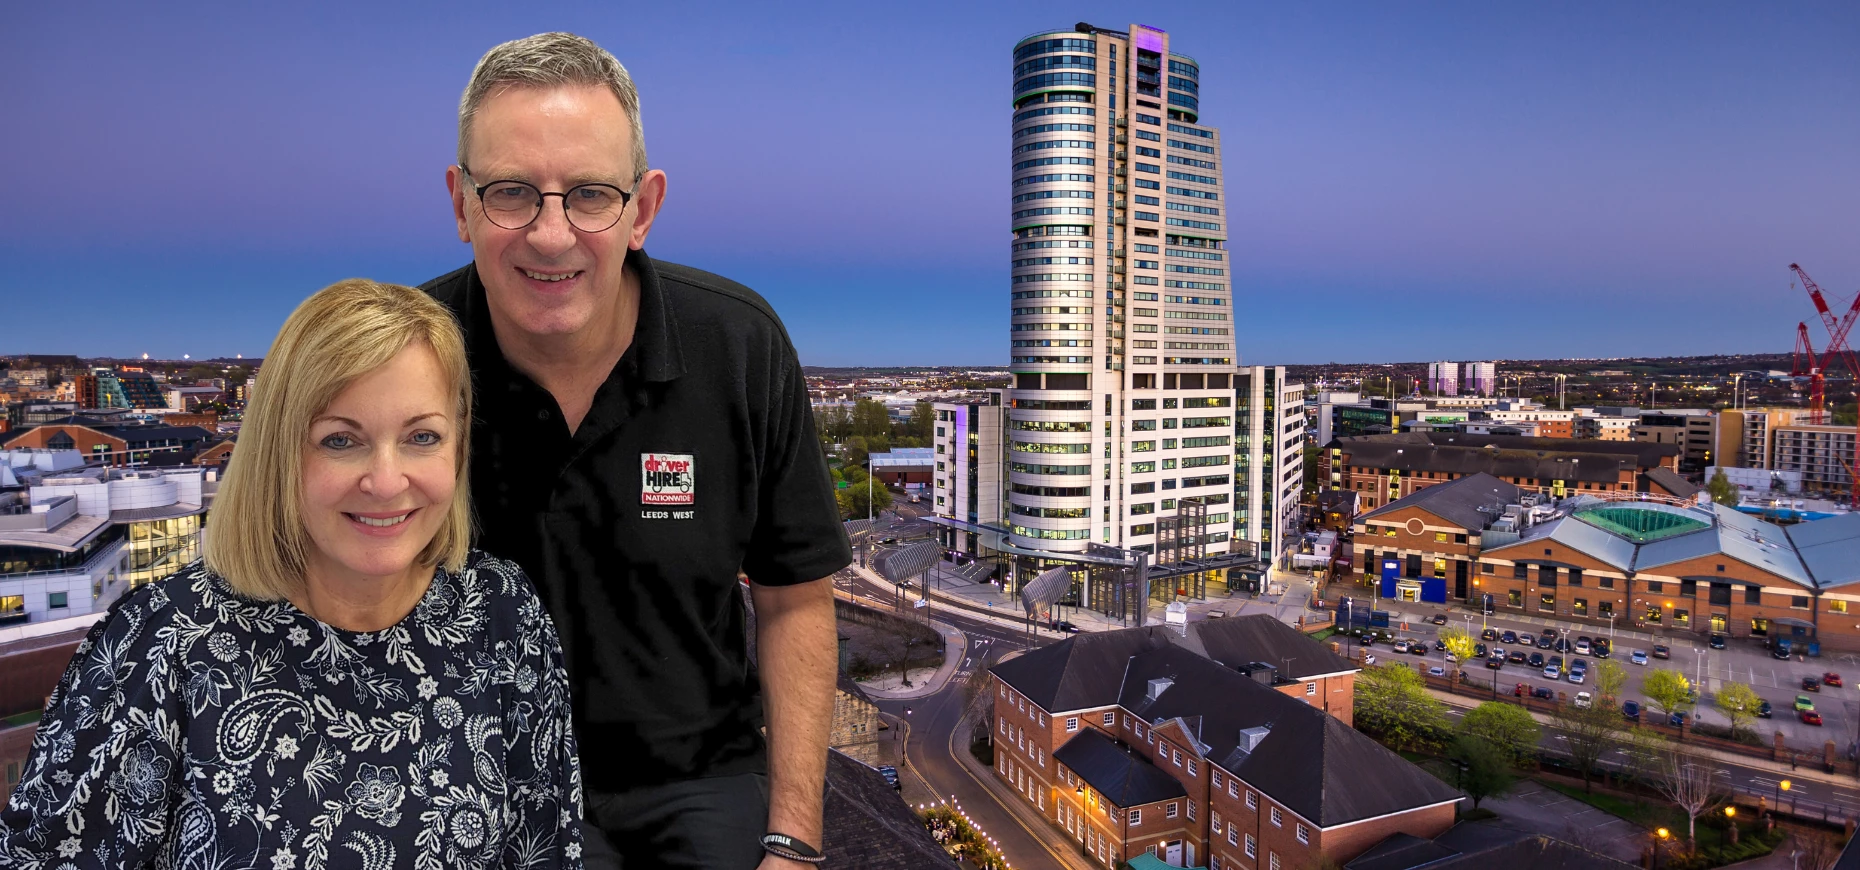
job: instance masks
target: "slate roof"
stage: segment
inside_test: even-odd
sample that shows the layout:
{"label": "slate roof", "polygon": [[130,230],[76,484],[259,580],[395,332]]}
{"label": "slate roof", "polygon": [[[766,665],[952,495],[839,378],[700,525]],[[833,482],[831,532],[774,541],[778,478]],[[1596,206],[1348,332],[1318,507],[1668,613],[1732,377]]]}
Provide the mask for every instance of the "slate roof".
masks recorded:
{"label": "slate roof", "polygon": [[1095,729],[1086,728],[1051,753],[1053,760],[1064,764],[1111,803],[1119,807],[1129,807],[1187,796],[1186,790],[1178,780],[1149,762],[1146,758]]}
{"label": "slate roof", "polygon": [[1411,507],[1419,507],[1462,528],[1476,531],[1486,528],[1499,514],[1483,512],[1479,509],[1496,506],[1501,510],[1506,505],[1517,504],[1522,491],[1516,486],[1484,472],[1475,473],[1444,483],[1428,486],[1364,515],[1364,520]]}
{"label": "slate roof", "polygon": [[[1198,742],[1198,754],[1257,787],[1304,818],[1322,828],[1459,798],[1456,791],[1332,716],[1171,641],[1182,639],[1170,628],[1148,627],[1077,636],[1027,653],[993,668],[992,672],[1049,712],[1118,705],[1153,725],[1179,718]],[[1252,753],[1239,749],[1242,729],[1268,727],[1269,733]],[[1150,679],[1174,681],[1153,700],[1147,697]],[[1048,708],[1041,698],[1060,698],[1066,706]],[[1053,754],[1061,761],[1071,740]],[[1078,752],[1104,753],[1087,745]],[[1098,643],[1079,643],[1093,637]]]}
{"label": "slate roof", "polygon": [[1636,866],[1545,835],[1523,831],[1492,823],[1461,823],[1431,842],[1405,834],[1392,835],[1345,865],[1345,870],[1484,870],[1501,866],[1507,870],[1609,870]]}
{"label": "slate roof", "polygon": [[1646,480],[1668,493],[1681,498],[1693,498],[1702,488],[1689,482],[1675,472],[1664,467],[1656,467],[1643,472]]}
{"label": "slate roof", "polygon": [[1459,432],[1402,433],[1404,434],[1348,436],[1335,439],[1330,445],[1349,453],[1349,464],[1413,472],[1426,471],[1468,475],[1482,472],[1496,476],[1526,479],[1553,479],[1614,483],[1623,471],[1638,472],[1658,466],[1663,458],[1678,456],[1678,445],[1502,435],[1482,435]]}
{"label": "slate roof", "polygon": [[1785,527],[1785,532],[1810,574],[1821,588],[1827,589],[1860,582],[1860,512],[1843,515]]}
{"label": "slate roof", "polygon": [[[1528,561],[1527,555],[1536,555],[1530,548],[1539,547],[1546,541],[1553,541],[1596,559],[1624,572],[1633,570],[1636,546],[1632,541],[1612,534],[1577,518],[1566,517],[1540,522],[1525,529],[1518,541],[1497,546],[1487,547],[1484,552],[1503,558]],[[1522,547],[1525,552],[1511,553],[1506,551]]]}
{"label": "slate roof", "polygon": [[1255,662],[1264,662],[1280,669],[1281,675],[1289,679],[1304,679],[1317,676],[1360,671],[1360,667],[1271,615],[1259,614],[1203,620],[1189,623],[1187,636],[1173,639],[1177,644],[1231,668]]}
{"label": "slate roof", "polygon": [[825,788],[823,850],[828,857],[819,867],[849,870],[947,870],[954,865],[950,857],[931,836],[915,812],[876,770],[835,750],[829,750]]}
{"label": "slate roof", "polygon": [[1718,553],[1772,573],[1805,587],[1816,585],[1781,527],[1726,506],[1713,504],[1708,507],[1717,519],[1711,529],[1657,540],[1641,546],[1635,565],[1635,570],[1645,570]]}

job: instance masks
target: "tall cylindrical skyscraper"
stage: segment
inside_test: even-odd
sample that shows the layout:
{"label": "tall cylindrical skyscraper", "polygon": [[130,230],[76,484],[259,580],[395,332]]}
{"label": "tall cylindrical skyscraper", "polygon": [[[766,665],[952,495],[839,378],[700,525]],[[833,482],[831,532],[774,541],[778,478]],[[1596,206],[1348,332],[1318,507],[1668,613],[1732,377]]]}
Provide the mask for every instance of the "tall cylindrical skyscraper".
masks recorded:
{"label": "tall cylindrical skyscraper", "polygon": [[1220,132],[1200,122],[1200,70],[1193,58],[1170,52],[1168,33],[1136,24],[1122,32],[1080,24],[1075,29],[1034,34],[1014,46],[1011,154],[1011,372],[1008,420],[1006,518],[1014,546],[1076,552],[1093,541],[1155,552],[1160,520],[1175,516],[1183,499],[1196,499],[1196,536],[1209,554],[1224,552],[1231,532],[1237,433],[1234,424],[1234,322],[1222,198]]}

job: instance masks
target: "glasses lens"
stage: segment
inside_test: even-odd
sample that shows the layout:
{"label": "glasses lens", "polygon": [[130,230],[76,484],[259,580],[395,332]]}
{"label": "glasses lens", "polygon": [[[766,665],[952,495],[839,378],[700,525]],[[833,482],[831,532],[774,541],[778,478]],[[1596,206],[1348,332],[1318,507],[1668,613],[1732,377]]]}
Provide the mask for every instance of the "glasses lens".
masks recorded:
{"label": "glasses lens", "polygon": [[511,229],[520,229],[532,222],[538,214],[542,199],[539,189],[525,183],[508,181],[493,183],[484,189],[481,199],[487,218],[500,227]]}
{"label": "glasses lens", "polygon": [[627,202],[621,191],[612,186],[604,184],[590,184],[572,188],[565,196],[565,205],[570,221],[576,228],[586,232],[601,232],[613,226],[619,220]]}

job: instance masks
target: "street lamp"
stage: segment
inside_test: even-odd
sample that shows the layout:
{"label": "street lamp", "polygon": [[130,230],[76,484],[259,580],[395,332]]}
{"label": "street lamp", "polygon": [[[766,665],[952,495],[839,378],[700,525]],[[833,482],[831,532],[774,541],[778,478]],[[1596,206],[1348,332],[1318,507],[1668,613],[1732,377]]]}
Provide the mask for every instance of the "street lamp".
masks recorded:
{"label": "street lamp", "polygon": [[1653,865],[1656,870],[1662,865],[1662,848],[1666,841],[1670,838],[1671,834],[1667,828],[1661,827],[1656,830],[1656,839],[1654,843],[1654,858]]}
{"label": "street lamp", "polygon": [[1726,826],[1726,832],[1721,839],[1721,848],[1726,848],[1737,841],[1738,834],[1736,824],[1736,806],[1725,806]]}

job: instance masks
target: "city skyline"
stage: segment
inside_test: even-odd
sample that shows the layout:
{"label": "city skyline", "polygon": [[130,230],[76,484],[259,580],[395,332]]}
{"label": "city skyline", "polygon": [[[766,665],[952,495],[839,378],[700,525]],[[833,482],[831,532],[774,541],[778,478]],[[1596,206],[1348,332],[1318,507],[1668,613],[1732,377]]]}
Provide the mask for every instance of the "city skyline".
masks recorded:
{"label": "city skyline", "polygon": [[[999,72],[1020,37],[1080,21],[1123,28],[1128,11],[1086,2],[1064,12],[948,7],[968,23],[953,29],[919,11],[824,6],[805,12],[640,9],[625,18],[588,9],[537,15],[492,7],[451,15],[352,8],[296,12],[31,9],[13,16],[23,39],[0,81],[23,131],[0,148],[23,173],[12,184],[37,209],[0,216],[0,254],[16,266],[0,284],[10,310],[30,310],[33,329],[8,334],[0,352],[176,357],[261,356],[286,311],[310,291],[351,274],[416,283],[459,265],[469,253],[453,236],[440,177],[453,149],[455,99],[476,56],[495,42],[546,29],[575,29],[609,46],[640,79],[652,163],[670,172],[672,196],[649,251],[741,280],[772,300],[809,365],[1004,365],[1011,354],[999,327],[1009,276],[1000,149],[1009,144],[1011,101]],[[1443,4],[1420,9],[1239,10],[1210,6],[1145,13],[1163,31],[1198,22],[1189,52],[1207,70],[1205,115],[1221,120],[1235,313],[1296,329],[1235,326],[1238,364],[1411,360],[1437,354],[1414,349],[1452,334],[1451,359],[1775,352],[1812,313],[1786,270],[1798,261],[1835,296],[1860,289],[1860,250],[1838,208],[1860,191],[1860,169],[1843,150],[1860,130],[1860,68],[1840,44],[1860,27],[1860,11],[1842,5],[1690,8],[1685,15],[1593,5],[1540,11]],[[70,52],[60,34],[83,33],[85,52]],[[895,255],[905,237],[922,259]]]}

